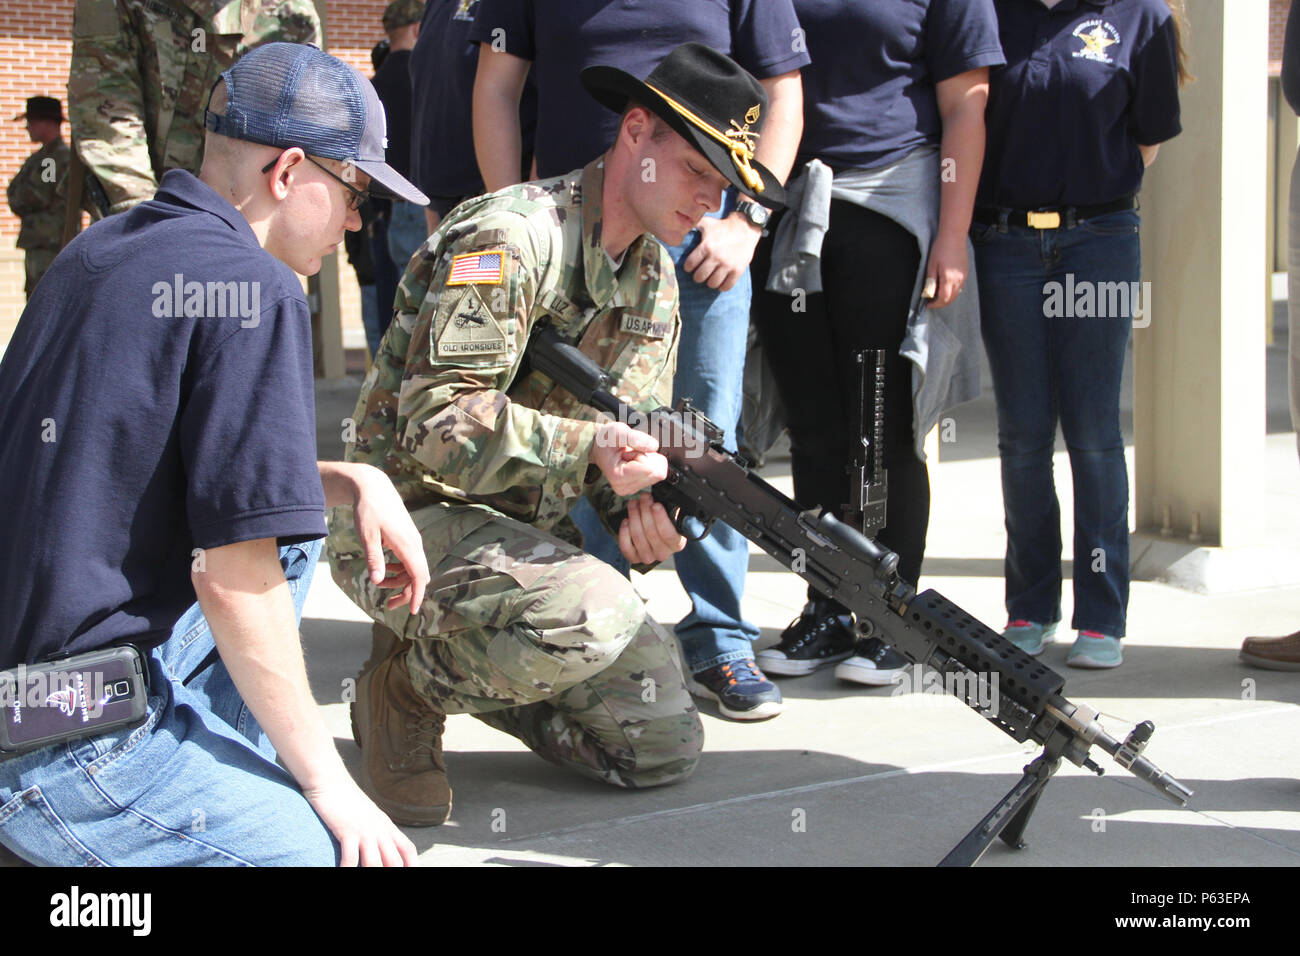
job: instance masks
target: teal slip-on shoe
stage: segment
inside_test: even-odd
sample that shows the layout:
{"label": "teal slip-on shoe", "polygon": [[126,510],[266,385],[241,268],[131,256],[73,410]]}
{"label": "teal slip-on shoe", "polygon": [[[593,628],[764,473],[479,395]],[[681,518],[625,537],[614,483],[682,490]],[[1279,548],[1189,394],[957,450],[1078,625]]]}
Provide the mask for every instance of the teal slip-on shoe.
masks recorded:
{"label": "teal slip-on shoe", "polygon": [[1010,621],[1001,635],[1026,653],[1035,657],[1041,654],[1045,644],[1053,642],[1057,623],[1043,624],[1020,619]]}
{"label": "teal slip-on shoe", "polygon": [[1120,638],[1089,631],[1079,631],[1075,641],[1067,656],[1066,662],[1068,666],[1093,669],[1104,669],[1118,667],[1123,661]]}

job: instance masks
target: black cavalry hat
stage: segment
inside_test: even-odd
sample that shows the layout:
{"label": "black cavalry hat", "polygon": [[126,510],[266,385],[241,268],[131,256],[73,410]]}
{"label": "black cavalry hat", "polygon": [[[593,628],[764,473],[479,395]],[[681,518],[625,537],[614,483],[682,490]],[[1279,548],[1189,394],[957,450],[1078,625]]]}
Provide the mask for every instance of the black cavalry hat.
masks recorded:
{"label": "black cavalry hat", "polygon": [[623,70],[608,66],[594,66],[584,69],[579,78],[588,92],[603,105],[621,114],[630,100],[649,109],[692,144],[733,184],[749,197],[772,209],[784,205],[784,190],[775,175],[754,160],[754,150],[766,117],[768,98],[761,84],[730,58],[702,44],[691,42],[675,48],[642,82]]}
{"label": "black cavalry hat", "polygon": [[47,119],[63,122],[66,118],[62,112],[61,103],[57,98],[46,96],[34,96],[26,98],[26,111],[14,117],[15,120],[36,119]]}

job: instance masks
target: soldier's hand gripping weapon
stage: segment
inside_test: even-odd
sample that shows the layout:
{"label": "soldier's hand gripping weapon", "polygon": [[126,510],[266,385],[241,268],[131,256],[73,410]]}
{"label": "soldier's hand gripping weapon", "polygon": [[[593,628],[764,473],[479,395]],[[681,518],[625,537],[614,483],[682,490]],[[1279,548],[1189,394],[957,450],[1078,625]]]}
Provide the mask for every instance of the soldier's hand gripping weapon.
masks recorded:
{"label": "soldier's hand gripping weapon", "polygon": [[1017,848],[1041,792],[1064,758],[1099,775],[1105,772],[1089,756],[1095,746],[1178,805],[1185,805],[1192,792],[1141,755],[1155,727],[1144,720],[1122,741],[1110,736],[1098,721],[1098,711],[1062,697],[1064,679],[932,589],[918,593],[897,575],[898,557],[827,511],[804,511],[723,448],[721,431],[684,401],[643,415],[611,395],[611,378],[550,327],[536,332],[529,348],[532,369],[546,375],[583,402],[655,437],[669,463],[668,477],[651,488],[654,497],[676,512],[679,531],[688,516],[707,526],[720,519],[827,596],[840,602],[910,660],[941,672],[944,686],[1017,742],[1032,740],[1044,749],[1025,769],[1021,780],[945,858],[940,865],[972,865],[996,837]]}

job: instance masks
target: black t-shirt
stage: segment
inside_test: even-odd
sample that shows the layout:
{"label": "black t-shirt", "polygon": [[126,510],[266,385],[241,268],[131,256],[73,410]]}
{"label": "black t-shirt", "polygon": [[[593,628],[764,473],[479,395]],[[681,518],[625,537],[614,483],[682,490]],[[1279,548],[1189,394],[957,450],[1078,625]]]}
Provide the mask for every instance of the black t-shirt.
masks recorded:
{"label": "black t-shirt", "polygon": [[0,500],[5,503],[0,559],[0,666],[34,662],[57,652],[84,652],[123,639],[160,643],[195,597],[190,577],[194,551],[268,537],[285,544],[324,537],[324,497],[316,465],[310,317],[297,276],[263,249],[243,215],[187,171],[167,172],[154,199],[91,226],[58,256],[25,308],[0,367]]}
{"label": "black t-shirt", "polygon": [[539,177],[560,175],[585,165],[608,148],[618,129],[619,115],[597,103],[580,84],[579,73],[589,65],[615,65],[642,80],[671,50],[688,41],[701,42],[731,57],[759,80],[798,70],[810,61],[798,38],[798,26],[791,0],[517,0],[482,0],[469,38],[478,43],[496,44],[510,54],[533,62],[538,94],[538,120],[535,149]]}
{"label": "black t-shirt", "polygon": [[391,51],[384,60],[372,81],[385,110],[387,146],[385,154],[386,163],[404,177],[409,177],[410,165],[412,110],[412,92],[409,66],[412,56],[411,50]]}
{"label": "black t-shirt", "polygon": [[1138,193],[1145,168],[1137,146],[1162,143],[1181,132],[1174,22],[1165,0],[1063,0],[1050,10],[1037,0],[995,0],[1001,40],[1008,66],[993,71],[986,119],[988,143],[977,201],[984,205],[1023,209],[1101,204]]}
{"label": "black t-shirt", "polygon": [[922,145],[939,143],[943,131],[934,85],[968,71],[1004,63],[992,0],[795,0],[795,7],[812,62],[802,71],[804,123],[796,168],[814,157],[836,168],[874,168],[894,162]]}

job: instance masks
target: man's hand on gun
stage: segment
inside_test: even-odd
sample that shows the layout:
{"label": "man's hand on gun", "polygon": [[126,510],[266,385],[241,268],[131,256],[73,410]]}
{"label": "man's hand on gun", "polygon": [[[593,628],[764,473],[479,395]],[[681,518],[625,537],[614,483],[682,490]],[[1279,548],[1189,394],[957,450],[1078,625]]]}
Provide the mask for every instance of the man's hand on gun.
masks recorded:
{"label": "man's hand on gun", "polygon": [[[617,420],[600,425],[590,458],[606,477],[615,493],[624,496],[640,492],[667,477],[668,461],[658,450],[659,446],[654,437]],[[628,500],[628,516],[620,525],[618,537],[621,554],[632,564],[654,564],[683,549],[687,540],[677,531],[667,510],[646,493]]]}

